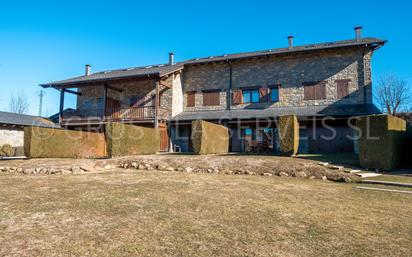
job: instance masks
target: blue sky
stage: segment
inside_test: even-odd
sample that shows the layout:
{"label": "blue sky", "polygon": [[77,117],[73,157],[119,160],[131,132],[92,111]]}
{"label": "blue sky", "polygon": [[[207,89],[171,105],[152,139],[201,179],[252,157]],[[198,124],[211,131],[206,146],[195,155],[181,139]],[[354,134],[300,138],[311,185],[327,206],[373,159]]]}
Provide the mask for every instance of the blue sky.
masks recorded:
{"label": "blue sky", "polygon": [[[167,54],[171,51],[175,51],[177,61],[196,57],[259,50],[286,46],[287,42],[286,37],[292,33],[295,37],[295,45],[354,38],[353,26],[361,24],[364,28],[363,35],[376,37],[389,40],[388,44],[376,52],[373,62],[373,73],[375,81],[381,74],[392,72],[412,84],[412,55],[409,44],[412,40],[412,21],[410,12],[412,5],[409,1],[391,1],[386,3],[373,1],[309,1],[302,3],[295,1],[141,1],[109,1],[95,0],[81,1],[11,1],[3,2],[0,7],[0,110],[6,109],[11,94],[23,92],[30,98],[30,114],[37,114],[39,101],[36,93],[39,89],[38,84],[80,75],[84,74],[84,64],[91,63],[93,71],[129,67],[167,62]],[[43,115],[57,112],[59,98],[57,90],[47,89],[44,101]],[[66,100],[66,107],[74,107],[74,96]]]}

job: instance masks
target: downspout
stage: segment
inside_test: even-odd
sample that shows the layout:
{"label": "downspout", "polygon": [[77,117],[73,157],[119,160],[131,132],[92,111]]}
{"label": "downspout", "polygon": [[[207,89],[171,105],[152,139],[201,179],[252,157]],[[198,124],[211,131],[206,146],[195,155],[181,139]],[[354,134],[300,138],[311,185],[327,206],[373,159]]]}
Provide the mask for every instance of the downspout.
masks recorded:
{"label": "downspout", "polygon": [[227,62],[229,66],[229,85],[228,100],[228,104],[227,109],[230,110],[232,105],[232,93],[233,77],[233,68],[231,63],[228,59]]}

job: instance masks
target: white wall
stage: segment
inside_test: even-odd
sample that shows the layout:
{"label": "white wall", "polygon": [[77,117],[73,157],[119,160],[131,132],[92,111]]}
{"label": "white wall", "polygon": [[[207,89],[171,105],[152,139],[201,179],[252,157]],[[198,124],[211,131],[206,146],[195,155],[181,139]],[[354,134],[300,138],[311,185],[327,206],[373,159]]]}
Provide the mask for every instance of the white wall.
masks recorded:
{"label": "white wall", "polygon": [[172,118],[183,111],[183,96],[182,81],[182,77],[180,73],[175,75],[174,76],[172,90],[173,90],[172,97]]}
{"label": "white wall", "polygon": [[21,129],[12,129],[4,128],[0,127],[0,146],[2,146],[4,144],[9,144],[14,147],[20,147],[24,146],[24,131]]}

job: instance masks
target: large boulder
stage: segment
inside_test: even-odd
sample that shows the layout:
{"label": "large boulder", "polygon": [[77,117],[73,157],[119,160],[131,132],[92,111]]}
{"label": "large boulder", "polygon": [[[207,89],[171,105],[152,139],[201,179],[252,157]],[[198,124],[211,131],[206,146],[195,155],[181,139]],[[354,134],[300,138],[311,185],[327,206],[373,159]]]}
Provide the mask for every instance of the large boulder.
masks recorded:
{"label": "large boulder", "polygon": [[279,117],[278,122],[278,132],[279,136],[280,148],[281,155],[288,156],[293,156],[297,154],[299,146],[299,124],[296,115],[287,115]]}

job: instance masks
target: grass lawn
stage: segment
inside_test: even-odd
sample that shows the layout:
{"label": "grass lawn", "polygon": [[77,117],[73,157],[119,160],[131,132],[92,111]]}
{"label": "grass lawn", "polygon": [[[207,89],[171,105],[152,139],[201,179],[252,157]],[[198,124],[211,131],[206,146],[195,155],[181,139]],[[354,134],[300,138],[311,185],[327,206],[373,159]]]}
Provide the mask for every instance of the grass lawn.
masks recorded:
{"label": "grass lawn", "polygon": [[316,180],[278,177],[238,176],[149,171],[132,171],[119,170],[106,173],[56,176],[42,176],[0,175],[0,256],[200,256],[412,256],[412,195],[356,190],[353,184],[341,184]]}

